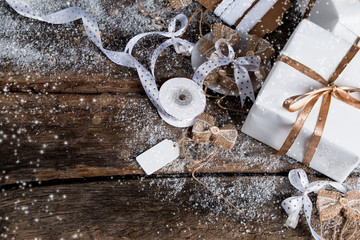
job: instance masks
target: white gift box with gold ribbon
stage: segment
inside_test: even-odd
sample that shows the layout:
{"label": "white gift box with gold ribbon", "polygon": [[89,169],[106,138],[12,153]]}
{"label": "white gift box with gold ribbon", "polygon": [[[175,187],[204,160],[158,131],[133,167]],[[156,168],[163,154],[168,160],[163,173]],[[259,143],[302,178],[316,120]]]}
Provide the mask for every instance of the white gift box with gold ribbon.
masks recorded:
{"label": "white gift box with gold ribbon", "polygon": [[[243,132],[272,147],[279,150],[288,136],[300,111],[290,112],[283,107],[283,102],[290,97],[307,93],[317,89],[324,88],[324,85],[283,62],[278,61],[274,66],[268,77],[247,117],[242,129]],[[314,155],[308,166],[339,182],[343,182],[359,163],[360,157],[359,137],[360,133],[360,110],[331,96],[331,102],[323,133]],[[318,73],[326,80],[331,77],[344,57],[354,46],[349,42],[307,20],[302,20],[284,48],[282,54],[297,61]],[[314,132],[315,126],[319,120],[318,116],[322,102],[320,98],[313,107],[300,132],[294,141],[287,155],[301,162],[304,158],[308,143]],[[360,50],[353,58],[335,82],[336,86],[350,86],[356,88],[360,88]],[[358,98],[360,94],[356,93],[351,95]]]}
{"label": "white gift box with gold ribbon", "polygon": [[330,31],[337,35],[342,37],[350,42],[354,42],[358,40],[360,35],[360,0],[318,0],[313,6],[309,16],[309,20]]}

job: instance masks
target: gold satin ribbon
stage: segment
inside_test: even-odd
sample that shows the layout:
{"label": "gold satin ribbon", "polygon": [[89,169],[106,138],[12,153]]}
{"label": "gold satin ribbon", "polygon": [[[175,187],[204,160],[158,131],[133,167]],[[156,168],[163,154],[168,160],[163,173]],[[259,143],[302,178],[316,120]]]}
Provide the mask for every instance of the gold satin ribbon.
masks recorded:
{"label": "gold satin ribbon", "polygon": [[356,108],[360,109],[360,101],[349,94],[360,91],[360,88],[347,86],[336,86],[334,83],[346,67],[348,63],[352,60],[360,49],[357,45],[353,45],[342,60],[328,81],[325,80],[322,76],[306,66],[289,57],[282,55],[276,61],[281,61],[285,63],[311,78],[325,85],[325,87],[315,90],[309,92],[304,94],[293,96],[285,100],[283,104],[284,108],[291,112],[300,111],[300,112],[290,132],[282,146],[277,153],[279,155],[283,155],[287,153],[295,141],[301,130],[311,111],[318,100],[323,97],[317,122],[311,139],[310,140],[302,163],[309,166],[323,133],[332,97],[334,97],[339,100]]}

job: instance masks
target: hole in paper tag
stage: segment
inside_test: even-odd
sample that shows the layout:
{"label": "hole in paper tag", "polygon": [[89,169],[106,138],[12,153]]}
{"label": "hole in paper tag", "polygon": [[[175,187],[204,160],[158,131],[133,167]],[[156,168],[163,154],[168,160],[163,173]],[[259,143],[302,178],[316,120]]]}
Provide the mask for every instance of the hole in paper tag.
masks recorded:
{"label": "hole in paper tag", "polygon": [[166,165],[174,160],[179,157],[179,147],[177,143],[167,139],[166,139],[154,146],[138,156],[136,158],[137,161],[146,174],[149,175],[155,172]]}

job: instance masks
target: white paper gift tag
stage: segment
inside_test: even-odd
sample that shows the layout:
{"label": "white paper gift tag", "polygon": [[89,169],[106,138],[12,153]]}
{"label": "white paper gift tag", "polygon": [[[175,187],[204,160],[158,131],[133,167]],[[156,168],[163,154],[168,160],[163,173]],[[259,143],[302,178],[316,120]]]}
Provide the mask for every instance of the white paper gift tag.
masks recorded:
{"label": "white paper gift tag", "polygon": [[149,175],[153,173],[179,157],[179,148],[177,143],[167,139],[163,140],[163,141],[149,149],[143,153],[136,157],[137,162],[138,162],[147,175]]}

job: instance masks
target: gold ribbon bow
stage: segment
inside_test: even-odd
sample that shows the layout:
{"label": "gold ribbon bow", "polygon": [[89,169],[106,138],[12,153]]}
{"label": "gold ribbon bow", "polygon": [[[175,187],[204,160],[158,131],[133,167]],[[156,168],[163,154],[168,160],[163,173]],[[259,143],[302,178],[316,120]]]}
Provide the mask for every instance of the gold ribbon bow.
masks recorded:
{"label": "gold ribbon bow", "polygon": [[282,106],[289,111],[294,112],[300,110],[300,112],[288,136],[277,154],[282,155],[286,154],[299,134],[312,109],[318,100],[323,96],[319,114],[314,131],[309,143],[302,163],[309,166],[312,159],[315,153],[323,132],[331,101],[331,97],[334,97],[339,100],[356,108],[360,109],[360,101],[350,95],[351,93],[360,92],[360,88],[344,86],[336,86],[334,83],[346,67],[348,63],[352,60],[360,49],[357,45],[353,45],[342,60],[328,82],[320,75],[313,70],[289,57],[282,55],[277,60],[283,62],[294,68],[309,77],[325,85],[325,87],[300,95],[293,96],[285,100]]}
{"label": "gold ribbon bow", "polygon": [[214,118],[207,114],[201,114],[196,120],[192,130],[193,135],[193,139],[197,142],[202,143],[209,143],[212,137],[214,145],[220,148],[229,150],[233,147],[236,141],[237,135],[237,131],[234,125],[227,124],[220,128],[214,125]]}
{"label": "gold ribbon bow", "polygon": [[[360,221],[360,192],[356,190],[350,191],[344,195],[338,192],[324,190],[320,190],[318,194],[317,201],[317,205],[320,217],[320,222],[332,219],[336,217],[340,217],[342,211],[346,217],[346,221],[341,232],[341,236],[340,239],[342,239],[343,234],[348,223],[348,221],[355,223],[355,230],[349,239],[353,236],[357,229],[357,225]],[[337,230],[334,230],[335,235]]]}
{"label": "gold ribbon bow", "polygon": [[[207,185],[198,179],[195,175],[196,172],[207,164],[219,153],[220,149],[225,149],[230,150],[234,145],[238,134],[236,129],[234,125],[227,124],[220,128],[214,125],[214,119],[212,116],[203,113],[198,116],[193,126],[192,133],[192,138],[185,137],[187,131],[185,131],[183,137],[179,141],[179,145],[182,149],[184,157],[195,164],[189,167],[192,168],[192,178],[202,185],[207,189],[213,194],[221,198],[231,206],[238,211],[243,212],[224,197],[210,189]],[[187,141],[192,142],[196,142],[200,144],[200,160],[194,160],[188,157],[186,153],[184,143]],[[213,142],[215,149],[204,158],[203,157],[203,145]]]}

